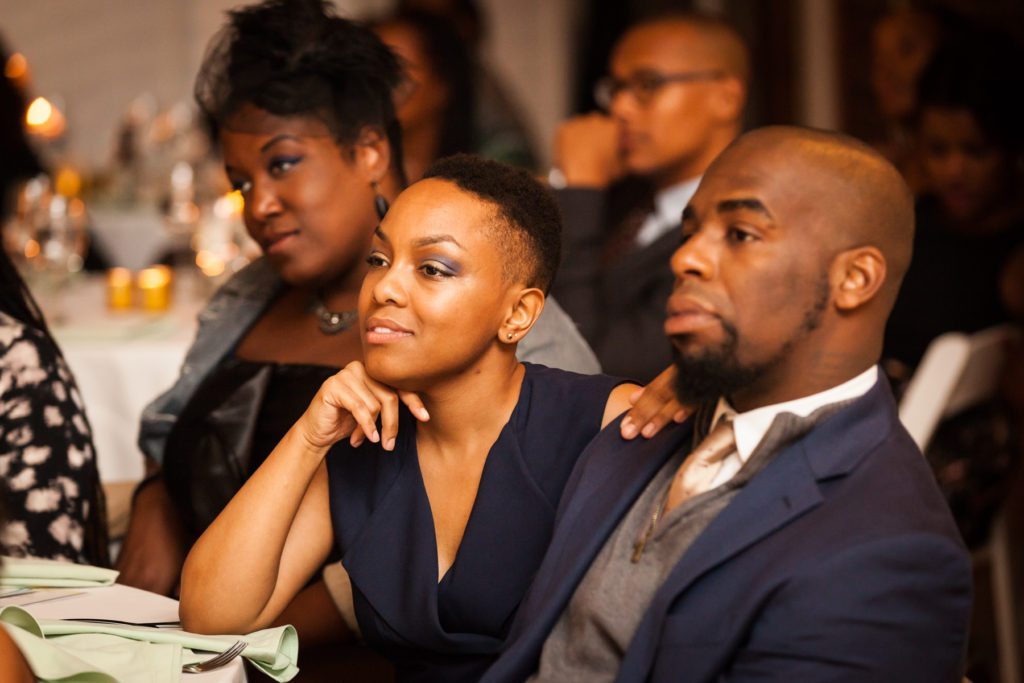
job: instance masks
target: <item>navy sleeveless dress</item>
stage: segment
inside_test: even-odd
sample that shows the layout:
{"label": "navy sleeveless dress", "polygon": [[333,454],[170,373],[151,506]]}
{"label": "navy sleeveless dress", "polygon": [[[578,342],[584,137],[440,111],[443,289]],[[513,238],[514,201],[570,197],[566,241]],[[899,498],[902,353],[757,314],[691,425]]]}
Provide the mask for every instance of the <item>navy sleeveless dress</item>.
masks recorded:
{"label": "navy sleeveless dress", "polygon": [[602,376],[587,376],[526,363],[521,393],[513,413],[488,454],[476,497],[455,562],[441,580],[437,582],[437,553],[433,520],[417,458],[414,419],[406,410],[402,412],[395,452],[386,452],[369,442],[354,450],[346,442],[336,445],[328,456],[330,505],[335,537],[352,584],[356,619],[366,642],[394,662],[399,682],[477,681],[499,653],[516,610],[547,548],[561,492],[582,450],[599,431],[608,395],[623,380]]}

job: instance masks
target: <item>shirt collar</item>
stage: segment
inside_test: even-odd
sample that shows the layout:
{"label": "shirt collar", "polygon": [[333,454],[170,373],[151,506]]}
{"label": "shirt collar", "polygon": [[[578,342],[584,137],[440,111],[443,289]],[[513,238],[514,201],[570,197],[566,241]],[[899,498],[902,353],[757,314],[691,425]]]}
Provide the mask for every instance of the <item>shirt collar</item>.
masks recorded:
{"label": "shirt collar", "polygon": [[676,226],[680,224],[682,212],[694,194],[701,180],[701,175],[661,190],[654,196],[655,212],[663,225]]}
{"label": "shirt collar", "polygon": [[717,404],[712,425],[716,425],[721,416],[730,417],[733,422],[737,453],[742,461],[746,462],[765,435],[777,415],[786,412],[801,417],[806,417],[824,406],[857,398],[865,394],[877,383],[879,371],[876,365],[846,382],[809,396],[759,408],[738,414],[724,397],[720,398]]}

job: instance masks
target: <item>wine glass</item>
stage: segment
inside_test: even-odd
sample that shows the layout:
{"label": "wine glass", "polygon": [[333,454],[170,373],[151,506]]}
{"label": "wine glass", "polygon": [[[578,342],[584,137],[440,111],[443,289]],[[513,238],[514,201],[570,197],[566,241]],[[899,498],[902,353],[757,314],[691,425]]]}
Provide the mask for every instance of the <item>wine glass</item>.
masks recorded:
{"label": "wine glass", "polygon": [[82,269],[88,246],[87,218],[84,202],[77,198],[69,199],[50,190],[48,184],[35,179],[23,189],[24,211],[19,213],[14,222],[17,227],[13,231],[14,249],[24,264],[26,279],[39,299],[41,305],[51,322],[59,325],[65,320],[64,299],[73,276]]}

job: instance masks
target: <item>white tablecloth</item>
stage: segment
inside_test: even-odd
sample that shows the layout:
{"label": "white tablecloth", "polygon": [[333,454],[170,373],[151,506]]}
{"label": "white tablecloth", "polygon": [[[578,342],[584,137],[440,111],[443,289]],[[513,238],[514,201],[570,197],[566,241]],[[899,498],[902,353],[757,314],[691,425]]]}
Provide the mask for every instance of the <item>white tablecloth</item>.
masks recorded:
{"label": "white tablecloth", "polygon": [[172,308],[162,315],[138,311],[114,312],[107,310],[105,282],[103,276],[82,276],[74,280],[66,293],[42,303],[55,337],[78,383],[92,428],[101,478],[105,483],[135,481],[142,479],[144,464],[136,443],[141,412],[145,405],[173,384],[185,354],[195,334],[196,316],[209,291],[199,277],[178,275],[176,279]]}
{"label": "white tablecloth", "polygon": [[[80,594],[24,606],[24,608],[38,618],[56,619],[85,618],[113,619],[136,622],[161,622],[178,620],[178,602],[172,599],[123,585],[116,584],[111,586],[80,589]],[[182,680],[197,683],[244,683],[247,679],[242,659],[238,658],[222,668],[201,674],[182,674]]]}

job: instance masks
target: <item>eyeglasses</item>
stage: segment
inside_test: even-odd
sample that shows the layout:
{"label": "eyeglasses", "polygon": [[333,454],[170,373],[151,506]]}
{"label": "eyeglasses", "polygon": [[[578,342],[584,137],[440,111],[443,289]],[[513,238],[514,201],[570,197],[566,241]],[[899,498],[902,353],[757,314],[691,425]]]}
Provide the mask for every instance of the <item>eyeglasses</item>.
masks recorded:
{"label": "eyeglasses", "polygon": [[727,74],[721,69],[713,70],[709,69],[671,74],[664,74],[652,71],[638,72],[626,79],[620,80],[611,76],[607,76],[598,81],[594,90],[594,99],[600,107],[606,110],[610,107],[615,97],[623,90],[627,90],[641,106],[647,106],[658,92],[665,86],[671,83],[681,83],[721,79]]}

